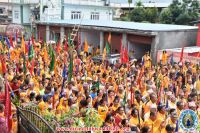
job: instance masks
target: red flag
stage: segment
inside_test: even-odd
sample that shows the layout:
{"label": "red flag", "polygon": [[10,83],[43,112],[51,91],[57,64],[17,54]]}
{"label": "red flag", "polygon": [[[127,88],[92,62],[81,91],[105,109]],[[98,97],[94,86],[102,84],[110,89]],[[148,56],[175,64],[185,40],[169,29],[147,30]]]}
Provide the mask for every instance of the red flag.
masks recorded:
{"label": "red flag", "polygon": [[2,73],[6,73],[7,71],[6,67],[7,68],[6,66],[5,59],[2,55],[1,57],[1,61],[2,69]]}
{"label": "red flag", "polygon": [[183,60],[184,47],[183,46],[180,57],[180,62],[184,61]]}
{"label": "red flag", "polygon": [[5,99],[6,97],[5,105],[5,113],[6,123],[7,129],[7,133],[10,133],[12,126],[12,122],[11,107],[11,103],[9,91],[8,87],[8,83],[6,82],[5,88],[6,86],[5,90],[6,88],[5,93]]}
{"label": "red flag", "polygon": [[121,46],[120,50],[121,48],[120,53],[120,57],[121,63],[127,63],[129,59],[127,58],[129,58],[128,55],[128,51],[126,47],[123,47],[122,40],[121,38],[121,44],[120,48]]}
{"label": "red flag", "polygon": [[12,47],[14,48],[12,37],[11,35],[9,40]]}
{"label": "red flag", "polygon": [[60,44],[60,39],[57,44],[56,51],[56,53],[59,53],[61,49]]}
{"label": "red flag", "polygon": [[25,53],[27,54],[29,50],[30,40],[29,40],[28,44],[25,44]]}
{"label": "red flag", "polygon": [[124,53],[123,59],[123,63],[127,63],[129,59],[127,58],[129,58],[128,55],[128,51],[126,47],[124,49],[123,55]]}

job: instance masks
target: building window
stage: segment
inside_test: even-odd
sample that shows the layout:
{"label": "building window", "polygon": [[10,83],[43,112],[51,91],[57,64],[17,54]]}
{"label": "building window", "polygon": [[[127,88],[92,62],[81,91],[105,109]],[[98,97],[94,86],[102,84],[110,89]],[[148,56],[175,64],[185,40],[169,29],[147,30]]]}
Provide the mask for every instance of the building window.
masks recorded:
{"label": "building window", "polygon": [[72,20],[77,19],[81,19],[81,12],[79,11],[72,11],[71,14],[71,18]]}
{"label": "building window", "polygon": [[3,10],[4,9],[0,8],[0,14],[3,14]]}
{"label": "building window", "polygon": [[14,11],[14,17],[15,19],[19,19],[19,11]]}
{"label": "building window", "polygon": [[99,12],[92,12],[91,15],[91,20],[99,20]]}

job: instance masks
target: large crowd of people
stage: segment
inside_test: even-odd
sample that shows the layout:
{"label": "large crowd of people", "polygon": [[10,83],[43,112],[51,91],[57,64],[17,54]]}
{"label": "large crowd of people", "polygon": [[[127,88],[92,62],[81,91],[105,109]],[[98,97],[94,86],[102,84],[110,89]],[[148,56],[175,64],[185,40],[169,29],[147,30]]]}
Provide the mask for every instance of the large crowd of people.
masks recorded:
{"label": "large crowd of people", "polygon": [[[44,43],[34,43],[34,55],[31,60],[28,58],[29,54],[21,50],[21,46],[16,46],[8,51],[9,48],[2,50],[1,57],[1,93],[5,90],[3,84],[7,79],[11,89],[14,93],[15,98],[18,96],[22,106],[34,105],[38,106],[41,112],[50,111],[55,111],[57,115],[66,113],[74,107],[78,108],[77,114],[82,118],[81,109],[93,108],[97,110],[98,114],[103,122],[102,126],[113,127],[117,126],[121,128],[128,127],[133,131],[144,133],[164,133],[183,132],[178,123],[178,119],[183,109],[190,109],[197,113],[200,119],[200,69],[198,64],[194,64],[190,62],[170,62],[168,56],[164,55],[167,52],[163,52],[163,57],[160,62],[154,65],[151,60],[149,53],[145,54],[141,62],[134,59],[130,60],[126,63],[122,64],[119,62],[115,64],[110,64],[106,62],[97,63],[92,60],[92,53],[72,51],[73,62],[72,77],[69,76],[69,68],[71,64],[70,56],[69,52],[70,48],[68,48],[68,52],[61,47],[52,45],[53,52],[55,57],[52,70],[52,55],[48,53],[49,46]],[[3,118],[3,99],[0,107],[0,123],[4,121]],[[16,123],[16,116],[13,104],[13,122]],[[16,132],[17,125],[13,124],[12,132]]]}

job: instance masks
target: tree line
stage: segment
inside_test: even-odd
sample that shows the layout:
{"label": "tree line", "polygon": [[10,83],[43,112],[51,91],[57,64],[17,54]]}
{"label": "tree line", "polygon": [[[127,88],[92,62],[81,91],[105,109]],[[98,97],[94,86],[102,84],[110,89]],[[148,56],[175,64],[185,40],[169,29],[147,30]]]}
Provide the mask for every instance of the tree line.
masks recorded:
{"label": "tree line", "polygon": [[121,18],[121,20],[126,21],[143,22],[156,23],[171,24],[186,25],[190,25],[192,21],[195,21],[199,19],[200,13],[200,2],[197,0],[182,0],[182,2],[179,2],[179,0],[173,0],[173,2],[167,8],[163,8],[160,12],[159,9],[157,7],[149,8],[145,8],[142,3],[143,2],[139,1],[136,3],[136,7],[132,10],[125,16]]}

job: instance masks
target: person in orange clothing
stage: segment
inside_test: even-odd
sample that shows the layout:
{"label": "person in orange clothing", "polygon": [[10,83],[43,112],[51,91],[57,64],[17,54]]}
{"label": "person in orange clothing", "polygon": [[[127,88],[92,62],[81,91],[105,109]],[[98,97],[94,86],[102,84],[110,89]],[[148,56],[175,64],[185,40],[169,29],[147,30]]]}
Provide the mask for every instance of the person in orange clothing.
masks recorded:
{"label": "person in orange clothing", "polygon": [[157,109],[158,111],[158,118],[162,119],[166,119],[167,115],[166,110],[166,106],[164,105],[158,105]]}
{"label": "person in orange clothing", "polygon": [[168,55],[165,49],[162,54],[162,56],[161,61],[162,65],[167,65],[168,57]]}
{"label": "person in orange clothing", "polygon": [[139,113],[137,109],[135,108],[134,108],[131,113],[131,117],[129,121],[131,127],[132,126],[136,126],[140,128],[141,126],[142,124],[143,126],[143,121],[138,113]]}
{"label": "person in orange clothing", "polygon": [[163,120],[159,119],[158,120],[157,113],[155,112],[151,112],[150,114],[150,118],[144,121],[144,122],[143,126],[147,126],[150,127],[151,131],[151,133],[160,133],[163,127],[164,129],[165,125],[165,124]]}
{"label": "person in orange clothing", "polygon": [[100,102],[100,106],[98,106],[98,113],[100,116],[103,122],[106,118],[106,116],[108,112],[108,107],[106,105],[106,100],[102,99]]}

